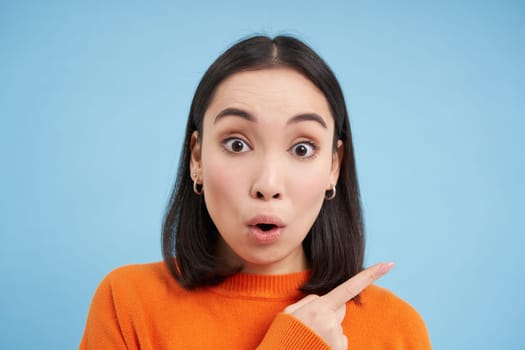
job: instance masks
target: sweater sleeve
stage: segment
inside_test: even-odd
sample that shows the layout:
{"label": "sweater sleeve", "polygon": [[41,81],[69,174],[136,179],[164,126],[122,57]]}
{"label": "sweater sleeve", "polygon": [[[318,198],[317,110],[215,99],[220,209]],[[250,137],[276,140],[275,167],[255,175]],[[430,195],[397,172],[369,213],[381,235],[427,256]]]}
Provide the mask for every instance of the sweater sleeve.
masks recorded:
{"label": "sweater sleeve", "polygon": [[97,289],[93,298],[89,312],[85,329],[80,345],[79,350],[101,350],[106,349],[125,350],[129,350],[124,338],[120,325],[109,275],[101,283]]}
{"label": "sweater sleeve", "polygon": [[262,341],[257,348],[257,350],[302,350],[306,349],[317,350],[330,350],[329,346],[317,335],[309,328],[293,316],[283,313],[279,313],[270,326]]}

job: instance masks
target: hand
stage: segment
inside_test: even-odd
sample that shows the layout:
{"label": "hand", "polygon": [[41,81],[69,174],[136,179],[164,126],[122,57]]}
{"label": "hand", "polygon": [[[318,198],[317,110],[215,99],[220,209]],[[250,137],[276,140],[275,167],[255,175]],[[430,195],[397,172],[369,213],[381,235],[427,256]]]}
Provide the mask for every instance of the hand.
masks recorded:
{"label": "hand", "polygon": [[392,269],[394,263],[380,263],[366,269],[341,284],[328,293],[323,296],[312,295],[308,295],[296,303],[288,306],[284,311],[298,319],[317,334],[334,350],[338,350],[347,349],[348,341],[345,335],[341,324],[345,316],[346,310],[346,303],[359,294],[362,290],[387,273]]}

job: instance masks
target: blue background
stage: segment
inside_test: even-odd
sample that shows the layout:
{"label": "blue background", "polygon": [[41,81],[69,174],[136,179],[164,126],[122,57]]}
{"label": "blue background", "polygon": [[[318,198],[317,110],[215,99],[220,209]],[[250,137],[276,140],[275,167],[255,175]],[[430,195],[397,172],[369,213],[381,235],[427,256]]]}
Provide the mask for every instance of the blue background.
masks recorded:
{"label": "blue background", "polygon": [[1,234],[0,255],[0,349],[75,349],[79,344],[92,295],[104,275],[119,265],[160,260],[160,226],[177,167],[184,126],[194,89],[208,65],[227,47],[244,36],[255,33],[296,35],[306,41],[327,60],[342,84],[350,110],[368,235],[367,265],[383,259],[397,262],[396,268],[380,282],[414,305],[425,319],[435,349],[523,349],[525,345],[525,291],[524,236],[525,161],[524,157],[525,5],[519,1],[426,2],[418,1],[268,1],[179,2],[97,1],[78,3],[70,1],[2,1],[0,5],[0,230]]}

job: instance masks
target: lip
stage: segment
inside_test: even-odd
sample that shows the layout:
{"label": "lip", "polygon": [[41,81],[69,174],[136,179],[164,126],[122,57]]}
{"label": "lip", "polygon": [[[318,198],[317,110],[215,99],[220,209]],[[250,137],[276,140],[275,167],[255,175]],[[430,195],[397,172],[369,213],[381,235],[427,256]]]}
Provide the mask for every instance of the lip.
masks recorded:
{"label": "lip", "polygon": [[279,217],[271,215],[257,215],[248,221],[247,225],[250,226],[255,226],[258,224],[272,224],[280,228],[284,227],[285,225],[284,223]]}
{"label": "lip", "polygon": [[[270,244],[278,240],[282,233],[283,229],[285,226],[283,222],[279,217],[268,215],[257,215],[248,221],[249,232],[255,241],[260,244]],[[276,226],[269,230],[262,230],[257,224],[270,224]]]}

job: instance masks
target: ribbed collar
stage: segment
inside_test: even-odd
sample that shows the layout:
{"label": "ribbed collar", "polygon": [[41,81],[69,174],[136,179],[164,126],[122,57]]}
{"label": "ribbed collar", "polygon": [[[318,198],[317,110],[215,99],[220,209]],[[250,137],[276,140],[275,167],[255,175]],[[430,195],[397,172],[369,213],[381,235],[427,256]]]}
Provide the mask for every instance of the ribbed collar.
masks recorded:
{"label": "ribbed collar", "polygon": [[210,287],[211,291],[225,296],[234,297],[256,298],[267,299],[284,300],[295,299],[303,295],[298,289],[308,280],[310,274],[309,270],[305,271],[280,275],[263,275],[240,273],[233,275],[217,286]]}

